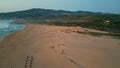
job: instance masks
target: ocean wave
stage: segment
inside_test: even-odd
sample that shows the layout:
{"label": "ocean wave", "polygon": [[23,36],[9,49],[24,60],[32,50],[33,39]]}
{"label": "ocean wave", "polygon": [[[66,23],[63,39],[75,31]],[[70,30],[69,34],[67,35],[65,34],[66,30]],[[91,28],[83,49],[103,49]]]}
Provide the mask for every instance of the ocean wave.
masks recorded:
{"label": "ocean wave", "polygon": [[22,24],[18,24],[10,23],[13,21],[9,20],[0,20],[0,40],[1,40],[6,36],[12,33],[22,29],[24,28],[24,25]]}

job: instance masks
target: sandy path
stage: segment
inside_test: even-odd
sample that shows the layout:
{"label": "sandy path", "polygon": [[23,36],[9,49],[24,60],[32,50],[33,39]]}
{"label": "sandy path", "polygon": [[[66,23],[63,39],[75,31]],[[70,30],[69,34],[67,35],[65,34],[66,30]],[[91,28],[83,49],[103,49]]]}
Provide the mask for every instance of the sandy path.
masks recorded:
{"label": "sandy path", "polygon": [[27,25],[26,28],[7,37],[0,44],[0,68],[120,68],[120,40],[112,39],[108,37],[96,37],[87,35],[79,34],[70,31],[77,30],[84,31],[82,28],[78,27],[61,27],[57,26],[39,25]]}

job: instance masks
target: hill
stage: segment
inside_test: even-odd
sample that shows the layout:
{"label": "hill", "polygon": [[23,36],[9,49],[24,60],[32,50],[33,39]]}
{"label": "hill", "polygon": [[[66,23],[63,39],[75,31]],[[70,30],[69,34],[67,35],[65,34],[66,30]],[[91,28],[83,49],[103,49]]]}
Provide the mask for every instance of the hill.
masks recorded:
{"label": "hill", "polygon": [[78,16],[81,15],[79,16],[93,15],[110,15],[106,13],[102,13],[98,12],[100,13],[96,12],[82,11],[73,11],[75,12],[71,11],[58,10],[46,9],[34,8],[32,9],[20,11],[11,12],[5,13],[0,13],[0,19],[9,19],[20,18],[18,19],[22,18],[20,19],[29,18],[54,18],[64,16]]}
{"label": "hill", "polygon": [[[98,12],[82,11],[73,11],[57,10],[47,9],[33,8],[35,9],[31,9],[22,11],[11,12],[5,13],[0,13],[0,19],[20,19],[20,22],[25,22],[28,21],[26,22],[38,23],[42,21],[43,22],[47,22],[49,24],[60,25],[71,26],[75,25],[73,26],[80,26],[88,28],[96,29],[106,31],[118,33],[120,33],[120,14],[103,13]],[[23,20],[21,21],[21,19],[25,19]]]}

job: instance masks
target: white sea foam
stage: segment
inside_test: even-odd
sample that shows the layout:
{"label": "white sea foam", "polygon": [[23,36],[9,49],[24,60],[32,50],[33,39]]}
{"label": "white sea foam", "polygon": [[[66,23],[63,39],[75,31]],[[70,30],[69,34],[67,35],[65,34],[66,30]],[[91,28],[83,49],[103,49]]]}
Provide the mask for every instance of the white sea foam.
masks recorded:
{"label": "white sea foam", "polygon": [[20,24],[16,24],[10,23],[13,21],[11,20],[0,20],[0,40],[1,40],[6,36],[12,33],[22,29],[24,28],[24,25]]}

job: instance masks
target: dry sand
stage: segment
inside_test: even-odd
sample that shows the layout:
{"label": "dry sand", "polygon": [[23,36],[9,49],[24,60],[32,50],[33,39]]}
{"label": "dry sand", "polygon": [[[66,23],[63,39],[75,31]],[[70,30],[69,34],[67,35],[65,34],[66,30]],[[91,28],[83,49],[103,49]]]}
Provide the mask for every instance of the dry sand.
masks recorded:
{"label": "dry sand", "polygon": [[1,42],[0,43],[0,68],[120,68],[120,40],[113,39],[108,37],[98,37],[92,36],[85,34],[80,34],[73,32],[78,30],[81,31],[86,31],[82,28],[78,27],[62,27],[58,26],[40,25],[32,25],[30,24],[26,26],[26,28],[18,32],[12,34],[8,36]]}

